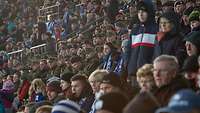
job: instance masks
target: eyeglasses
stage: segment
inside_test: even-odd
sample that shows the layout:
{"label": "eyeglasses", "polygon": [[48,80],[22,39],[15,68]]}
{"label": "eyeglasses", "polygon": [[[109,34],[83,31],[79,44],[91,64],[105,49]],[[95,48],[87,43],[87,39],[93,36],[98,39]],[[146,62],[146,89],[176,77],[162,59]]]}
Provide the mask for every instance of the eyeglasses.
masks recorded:
{"label": "eyeglasses", "polygon": [[170,71],[168,70],[170,69],[152,69],[152,72],[155,73],[159,73],[164,74]]}

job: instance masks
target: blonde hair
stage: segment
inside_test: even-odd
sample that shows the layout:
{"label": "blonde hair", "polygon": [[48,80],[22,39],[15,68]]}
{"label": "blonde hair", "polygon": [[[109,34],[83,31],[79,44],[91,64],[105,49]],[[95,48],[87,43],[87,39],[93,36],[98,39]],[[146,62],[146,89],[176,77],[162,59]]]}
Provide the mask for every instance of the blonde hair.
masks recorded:
{"label": "blonde hair", "polygon": [[31,85],[29,89],[29,95],[33,95],[31,94],[38,89],[41,89],[42,90],[42,94],[45,95],[46,94],[45,91],[45,84],[41,79],[38,78],[34,79],[31,83]]}
{"label": "blonde hair", "polygon": [[101,82],[104,76],[109,73],[107,70],[102,69],[98,69],[96,70],[90,74],[89,78],[87,79],[90,80]]}
{"label": "blonde hair", "polygon": [[35,113],[51,113],[52,107],[53,106],[48,105],[44,105],[38,108],[37,109]]}
{"label": "blonde hair", "polygon": [[152,73],[153,65],[151,64],[146,64],[144,65],[140,68],[138,70],[136,74],[137,76],[137,78],[146,77],[153,77],[153,71]]}

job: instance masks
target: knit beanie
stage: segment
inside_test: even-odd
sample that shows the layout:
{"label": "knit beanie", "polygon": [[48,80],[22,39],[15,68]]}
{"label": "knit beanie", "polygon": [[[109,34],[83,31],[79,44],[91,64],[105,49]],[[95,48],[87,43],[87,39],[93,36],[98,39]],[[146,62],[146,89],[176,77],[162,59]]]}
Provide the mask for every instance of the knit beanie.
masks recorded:
{"label": "knit beanie", "polygon": [[199,21],[200,21],[199,17],[200,19],[200,12],[195,10],[196,11],[192,11],[192,12],[189,16],[189,21],[191,22],[192,21],[196,21],[194,20]]}
{"label": "knit beanie", "polygon": [[62,90],[60,86],[60,81],[52,81],[48,83],[47,84],[46,90],[49,91],[54,91],[58,93],[60,93]]}
{"label": "knit beanie", "polygon": [[195,32],[191,32],[189,35],[188,34],[184,40],[187,41],[188,41],[195,45],[195,46],[199,51],[200,49],[200,31],[193,31]]}
{"label": "knit beanie", "polygon": [[80,113],[81,111],[81,110],[80,106],[76,103],[70,100],[61,100],[63,101],[59,101],[56,105],[54,105],[52,110],[51,113]]}

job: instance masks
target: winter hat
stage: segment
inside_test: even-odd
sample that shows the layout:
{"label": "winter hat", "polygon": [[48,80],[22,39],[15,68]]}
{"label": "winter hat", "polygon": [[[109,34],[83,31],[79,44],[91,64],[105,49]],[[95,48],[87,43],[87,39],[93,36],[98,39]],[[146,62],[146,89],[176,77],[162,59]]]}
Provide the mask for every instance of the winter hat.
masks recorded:
{"label": "winter hat", "polygon": [[158,109],[156,112],[157,113],[168,112],[172,113],[170,112],[177,112],[175,113],[182,112],[180,113],[185,112],[189,112],[193,109],[196,108],[200,108],[200,96],[198,95],[193,91],[189,89],[185,89],[183,90],[178,91],[173,97],[172,95],[172,99],[171,97],[170,101],[166,107]]}
{"label": "winter hat", "polygon": [[3,83],[3,88],[1,89],[9,90],[13,90],[14,88],[14,83],[10,80],[8,80]]}
{"label": "winter hat", "polygon": [[149,8],[148,10],[148,5],[144,2],[142,1],[138,3],[137,6],[137,10],[139,11],[140,10],[148,12]]}
{"label": "winter hat", "polygon": [[180,26],[179,25],[179,21],[180,19],[178,15],[173,11],[169,11],[165,13],[164,13],[159,17],[158,21],[160,21],[160,18],[165,18],[170,21],[170,24],[171,22],[174,26],[174,31],[175,33],[178,29],[179,31]]}
{"label": "winter hat", "polygon": [[81,110],[80,106],[76,103],[70,100],[61,100],[63,101],[59,101],[56,105],[54,105],[52,110],[51,113],[80,113],[81,111]]}
{"label": "winter hat", "polygon": [[117,75],[113,72],[109,72],[108,74],[103,77],[102,83],[104,83],[112,85],[116,87],[119,87],[120,89],[121,85],[121,81],[118,75]]}
{"label": "winter hat", "polygon": [[54,91],[58,93],[60,93],[62,90],[60,86],[60,81],[51,81],[48,83],[47,84],[46,90],[49,91]]}
{"label": "winter hat", "polygon": [[195,32],[191,32],[189,35],[188,34],[184,40],[187,41],[188,41],[195,45],[198,50],[200,50],[200,31],[193,31]]}
{"label": "winter hat", "polygon": [[[58,81],[59,83],[60,79],[61,78],[54,76],[50,78],[47,80],[47,84],[48,83],[52,81]],[[50,76],[50,75],[49,74],[49,76]]]}
{"label": "winter hat", "polygon": [[71,72],[67,72],[63,74],[61,74],[61,80],[63,80],[70,83],[70,81],[71,77],[75,74]]}
{"label": "winter hat", "polygon": [[100,97],[95,104],[96,111],[97,110],[104,110],[109,111],[113,113],[122,113],[123,108],[125,107],[128,102],[128,101],[127,97],[122,94],[118,92],[112,92],[107,94],[106,94]]}
{"label": "winter hat", "polygon": [[200,12],[195,10],[196,11],[191,11],[193,12],[189,15],[189,19],[190,23],[192,21],[196,21],[194,20],[199,21],[200,21],[199,16],[200,18]]}
{"label": "winter hat", "polygon": [[194,55],[193,56],[189,56],[184,62],[183,66],[182,71],[187,72],[198,72],[199,67],[198,62],[198,56]]}
{"label": "winter hat", "polygon": [[183,0],[178,0],[174,3],[174,7],[176,7],[178,5],[185,4]]}

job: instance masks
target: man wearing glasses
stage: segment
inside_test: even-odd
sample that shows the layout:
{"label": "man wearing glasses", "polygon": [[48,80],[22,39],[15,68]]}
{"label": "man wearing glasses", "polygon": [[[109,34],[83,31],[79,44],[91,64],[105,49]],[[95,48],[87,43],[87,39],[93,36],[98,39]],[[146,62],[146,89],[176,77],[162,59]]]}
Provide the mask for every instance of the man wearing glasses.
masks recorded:
{"label": "man wearing glasses", "polygon": [[162,106],[167,105],[168,102],[172,95],[176,93],[177,91],[181,89],[188,88],[189,86],[187,82],[183,77],[178,74],[179,70],[178,70],[179,68],[178,61],[176,57],[168,55],[161,55],[156,58],[153,63],[153,78],[154,76],[155,83],[158,88],[154,93],[155,97],[157,98],[161,105]]}

